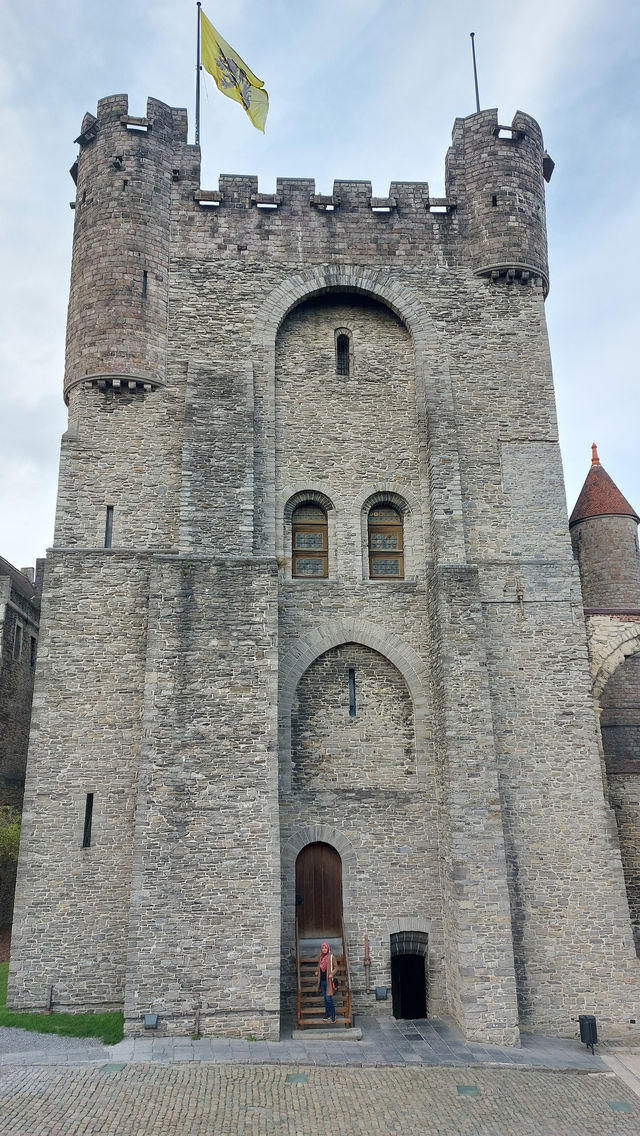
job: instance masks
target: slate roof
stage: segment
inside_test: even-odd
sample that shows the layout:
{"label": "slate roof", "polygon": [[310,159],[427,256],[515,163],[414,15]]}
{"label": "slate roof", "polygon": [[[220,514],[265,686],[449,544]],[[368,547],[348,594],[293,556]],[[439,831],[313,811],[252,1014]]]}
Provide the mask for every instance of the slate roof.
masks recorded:
{"label": "slate roof", "polygon": [[35,595],[35,588],[28,578],[4,558],[0,556],[0,576],[8,576],[11,580],[13,585],[20,595],[29,600],[33,599]]}

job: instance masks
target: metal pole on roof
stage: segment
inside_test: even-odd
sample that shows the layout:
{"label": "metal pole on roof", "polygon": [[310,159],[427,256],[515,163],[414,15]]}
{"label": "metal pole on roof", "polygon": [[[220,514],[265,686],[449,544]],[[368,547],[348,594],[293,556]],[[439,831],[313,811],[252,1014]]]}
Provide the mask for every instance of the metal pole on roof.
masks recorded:
{"label": "metal pole on roof", "polygon": [[470,35],[472,46],[473,65],[476,102],[476,110],[478,114],[480,111],[480,105],[478,83],[476,58],[475,47],[475,33],[471,31]]}
{"label": "metal pole on roof", "polygon": [[201,64],[200,60],[201,52],[201,5],[200,0],[198,0],[197,7],[197,51],[196,74],[195,118],[195,144],[199,146],[200,136],[200,84]]}

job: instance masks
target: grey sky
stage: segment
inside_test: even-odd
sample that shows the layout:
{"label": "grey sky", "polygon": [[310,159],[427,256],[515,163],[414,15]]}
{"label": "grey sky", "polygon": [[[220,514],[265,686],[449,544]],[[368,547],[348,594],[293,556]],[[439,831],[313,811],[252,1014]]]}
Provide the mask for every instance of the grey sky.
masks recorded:
{"label": "grey sky", "polygon": [[[442,192],[444,159],[454,118],[474,112],[469,32],[476,31],[482,107],[497,107],[503,123],[519,108],[537,117],[557,167],[547,193],[552,288],[547,305],[569,507],[573,505],[589,466],[591,441],[598,441],[602,462],[632,504],[640,510],[640,473],[636,456],[639,412],[637,331],[640,283],[636,264],[640,218],[639,56],[640,6],[630,0],[457,0],[445,5],[425,0],[249,0],[205,1],[204,12],[267,85],[271,107],[265,137],[253,128],[238,105],[220,95],[207,77],[202,106],[203,187],[215,188],[219,173],[258,173],[262,191],[273,191],[276,175],[315,176],[319,192],[329,192],[334,177],[371,178],[375,193],[385,195],[390,180],[428,180],[433,193]],[[195,63],[195,4],[188,0],[38,0],[19,6],[0,0],[0,93],[4,147],[0,200],[0,553],[19,566],[33,563],[52,541],[59,439],[67,421],[61,393],[74,186],[68,174],[82,117],[104,95],[128,91],[131,113],[144,114],[147,94],[188,109],[192,131]]]}

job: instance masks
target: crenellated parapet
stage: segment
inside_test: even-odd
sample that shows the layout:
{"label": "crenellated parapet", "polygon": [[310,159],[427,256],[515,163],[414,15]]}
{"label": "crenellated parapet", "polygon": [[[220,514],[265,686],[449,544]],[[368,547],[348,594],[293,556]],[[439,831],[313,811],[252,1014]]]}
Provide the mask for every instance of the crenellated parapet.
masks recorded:
{"label": "crenellated parapet", "polygon": [[248,175],[220,175],[218,190],[195,189],[193,197],[199,206],[206,208],[224,206],[265,209],[308,207],[324,211],[339,210],[344,213],[391,212],[398,210],[420,214],[427,212],[453,213],[457,205],[454,199],[430,196],[428,182],[391,182],[387,196],[377,197],[373,195],[372,183],[366,180],[358,181],[334,180],[331,194],[317,194],[315,180],[302,178],[277,178],[275,193],[259,192],[258,178]]}
{"label": "crenellated parapet", "polygon": [[236,258],[285,265],[292,261],[357,263],[469,272],[486,280],[489,287],[518,284],[548,288],[544,195],[544,177],[552,164],[545,155],[540,129],[534,120],[518,111],[510,127],[501,127],[494,109],[456,120],[446,163],[446,196],[431,196],[428,182],[391,182],[386,196],[375,196],[369,180],[336,179],[330,193],[318,193],[314,179],[278,177],[274,193],[261,188],[255,176],[220,175],[217,190],[200,187],[200,148],[187,143],[187,112],[149,98],[145,116],[130,115],[126,94],[100,99],[97,116],[86,114],[77,141],[81,150],[72,171],[77,184],[73,258],[68,322],[65,399],[78,383],[90,383],[101,389],[151,391],[165,382],[170,256]]}

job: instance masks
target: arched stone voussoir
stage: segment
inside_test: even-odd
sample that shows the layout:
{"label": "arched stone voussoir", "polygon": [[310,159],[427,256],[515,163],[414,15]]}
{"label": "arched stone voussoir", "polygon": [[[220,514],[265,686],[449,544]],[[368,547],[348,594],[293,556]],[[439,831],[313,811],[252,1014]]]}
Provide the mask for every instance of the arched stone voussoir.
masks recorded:
{"label": "arched stone voussoir", "polygon": [[343,870],[356,866],[356,854],[352,845],[345,835],[336,828],[323,824],[301,826],[282,846],[281,855],[282,874],[287,877],[293,873],[298,855],[309,843],[322,842],[331,845],[339,854],[342,860]]}
{"label": "arched stone voussoir", "polygon": [[600,698],[607,683],[620,665],[628,658],[640,652],[640,621],[625,621],[619,618],[605,615],[587,617],[588,645],[593,695],[596,700]]}
{"label": "arched stone voussoir", "polygon": [[368,647],[389,660],[402,675],[408,687],[414,706],[414,713],[426,710],[427,703],[428,677],[426,662],[403,640],[383,627],[361,617],[347,618],[334,621],[298,642],[281,662],[280,715],[282,723],[289,723],[296,688],[303,674],[316,659],[328,651],[347,643],[352,642]]}
{"label": "arched stone voussoir", "polygon": [[407,327],[412,337],[416,351],[421,354],[426,347],[432,354],[442,356],[438,332],[419,295],[407,284],[391,278],[388,272],[355,265],[331,265],[309,267],[288,278],[275,288],[257,314],[252,331],[252,342],[255,349],[270,347],[274,344],[279,326],[293,308],[313,295],[334,291],[346,290],[358,292],[379,300],[391,308]]}

